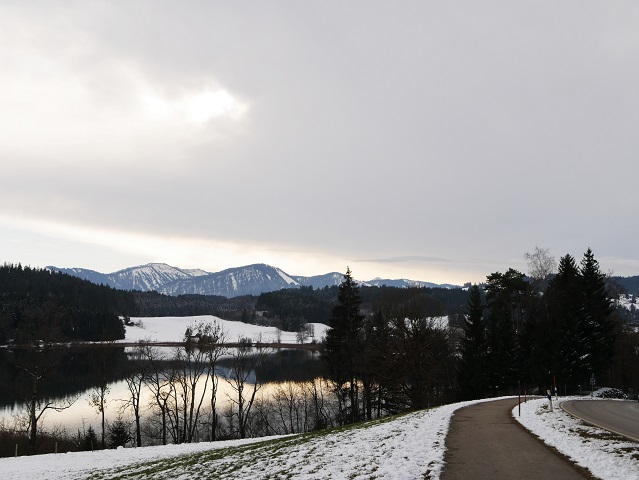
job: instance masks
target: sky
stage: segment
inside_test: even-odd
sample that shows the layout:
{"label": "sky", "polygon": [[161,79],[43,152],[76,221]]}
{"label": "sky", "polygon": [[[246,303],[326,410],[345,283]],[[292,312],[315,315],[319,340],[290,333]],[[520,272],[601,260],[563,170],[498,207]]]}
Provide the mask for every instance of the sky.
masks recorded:
{"label": "sky", "polygon": [[633,1],[401,1],[244,2],[135,0],[130,2],[30,1],[5,0],[0,3],[0,262],[89,268],[105,273],[152,262],[213,271],[255,263],[269,263],[292,275],[316,275],[350,268],[357,279],[404,278],[441,283],[481,282],[491,273],[512,268],[527,272],[525,253],[545,247],[557,258],[569,253],[579,260],[590,246],[604,272],[624,276],[639,275],[639,224],[636,220],[639,137],[639,3]]}

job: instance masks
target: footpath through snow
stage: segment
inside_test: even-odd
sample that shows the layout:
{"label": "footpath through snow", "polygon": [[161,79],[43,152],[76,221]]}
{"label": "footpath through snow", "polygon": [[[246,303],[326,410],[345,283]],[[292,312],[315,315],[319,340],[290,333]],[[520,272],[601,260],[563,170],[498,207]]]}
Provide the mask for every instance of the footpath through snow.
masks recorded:
{"label": "footpath through snow", "polygon": [[[464,406],[496,399],[457,403],[401,416],[392,420],[373,422],[357,428],[306,437],[295,436],[235,441],[164,446],[0,459],[0,471],[4,479],[148,478],[151,470],[153,479],[201,478],[240,479],[281,478],[310,479],[376,478],[393,479],[439,479],[444,464],[445,440],[454,411]],[[535,399],[522,404],[520,418],[516,406],[512,415],[527,428],[603,480],[639,479],[638,444],[621,440],[600,440],[597,429],[585,426],[558,408],[549,413],[546,399]],[[255,448],[241,448],[250,443],[260,444]],[[590,432],[592,439],[584,439],[584,432]],[[221,455],[214,453],[232,446]],[[162,462],[150,467],[148,462]]]}

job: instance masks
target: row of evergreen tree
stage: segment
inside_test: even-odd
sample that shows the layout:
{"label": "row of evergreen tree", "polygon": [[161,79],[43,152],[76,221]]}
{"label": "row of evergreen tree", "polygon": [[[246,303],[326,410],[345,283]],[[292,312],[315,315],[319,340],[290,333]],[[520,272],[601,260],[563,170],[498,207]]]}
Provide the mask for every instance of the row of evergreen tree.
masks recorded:
{"label": "row of evergreen tree", "polygon": [[621,327],[616,319],[605,277],[589,248],[579,266],[571,255],[562,256],[556,275],[529,282],[522,273],[512,269],[503,274],[498,272],[489,275],[483,289],[476,285],[470,288],[464,336],[460,343],[458,369],[459,386],[462,398],[467,399],[505,392],[519,385],[535,386],[545,390],[560,385],[571,393],[586,389],[593,375],[598,377],[607,373],[614,354],[615,341]]}
{"label": "row of evergreen tree", "polygon": [[430,296],[428,289],[388,289],[385,296],[374,302],[372,314],[364,315],[361,310],[360,290],[348,269],[339,288],[338,301],[333,310],[322,354],[326,377],[338,399],[338,421],[343,424],[380,417],[402,411],[417,409],[448,402],[453,399],[454,369],[450,332],[436,316],[441,310],[441,303]]}
{"label": "row of evergreen tree", "polygon": [[613,306],[606,275],[602,273],[592,251],[588,249],[579,266],[570,254],[561,258],[557,275],[545,269],[537,276],[527,276],[513,269],[489,274],[485,284],[469,286],[464,321],[459,329],[452,322],[445,326],[432,316],[434,299],[429,295],[412,295],[398,291],[384,301],[377,302],[373,311],[366,315],[362,312],[360,291],[349,270],[339,288],[338,300],[333,310],[322,356],[326,377],[331,383],[340,403],[341,422],[346,423],[457,400],[478,398],[533,390],[541,393],[560,385],[567,394],[587,389],[592,376],[611,378],[611,368],[622,326]]}

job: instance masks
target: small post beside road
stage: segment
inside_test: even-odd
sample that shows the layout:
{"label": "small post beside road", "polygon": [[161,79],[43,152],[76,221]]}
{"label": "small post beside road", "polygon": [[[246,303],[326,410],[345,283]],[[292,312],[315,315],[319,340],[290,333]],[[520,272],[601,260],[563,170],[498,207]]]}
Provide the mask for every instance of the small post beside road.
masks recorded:
{"label": "small post beside road", "polygon": [[518,382],[518,415],[520,418],[521,414],[521,391],[520,382]]}

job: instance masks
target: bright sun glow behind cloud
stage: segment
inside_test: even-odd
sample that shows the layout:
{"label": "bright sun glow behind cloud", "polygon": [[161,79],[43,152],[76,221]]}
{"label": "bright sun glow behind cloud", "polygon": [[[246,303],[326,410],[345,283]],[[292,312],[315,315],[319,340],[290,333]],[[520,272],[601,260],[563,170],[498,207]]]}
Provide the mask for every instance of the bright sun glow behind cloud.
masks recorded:
{"label": "bright sun glow behind cloud", "polygon": [[227,90],[222,88],[207,88],[200,91],[189,92],[175,99],[170,98],[154,93],[148,93],[143,96],[147,112],[152,118],[165,120],[170,119],[176,120],[181,119],[194,124],[202,124],[215,119],[225,118],[235,121],[239,121],[248,109],[248,105],[244,102],[240,101]]}
{"label": "bright sun glow behind cloud", "polygon": [[225,90],[219,90],[217,91],[204,91],[189,98],[184,103],[188,116],[193,122],[205,122],[213,118],[223,116],[227,116],[233,119],[238,119],[247,108],[239,102]]}
{"label": "bright sun glow behind cloud", "polygon": [[[60,49],[57,43],[27,41],[19,19],[15,19],[16,24],[0,34],[4,48],[0,52],[4,75],[0,76],[0,92],[6,92],[0,111],[0,130],[3,136],[0,152],[5,158],[20,158],[34,166],[49,166],[53,155],[58,167],[85,162],[89,155],[94,165],[119,164],[133,165],[143,163],[142,157],[155,164],[172,165],[179,159],[183,163],[184,151],[203,142],[222,142],[244,131],[242,125],[249,108],[249,101],[226,85],[211,72],[193,77],[178,75],[159,76],[143,62],[123,61],[113,56],[98,43],[76,36],[73,32],[41,25],[31,35],[36,39],[59,35],[58,43],[65,45],[83,45],[76,48]],[[13,51],[21,51],[19,58]]]}

